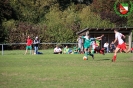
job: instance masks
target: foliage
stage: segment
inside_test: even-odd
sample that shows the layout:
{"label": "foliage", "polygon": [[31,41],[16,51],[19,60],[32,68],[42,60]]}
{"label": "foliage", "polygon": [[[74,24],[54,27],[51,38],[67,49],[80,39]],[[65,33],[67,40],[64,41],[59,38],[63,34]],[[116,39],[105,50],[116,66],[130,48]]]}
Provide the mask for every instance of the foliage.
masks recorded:
{"label": "foliage", "polygon": [[[118,27],[125,27],[123,26],[127,25],[127,18],[125,17],[121,17],[115,13],[114,8],[114,3],[115,5],[116,0],[94,0],[94,2],[93,2],[91,10],[95,12],[100,14],[102,20],[105,20],[103,19],[107,20],[111,21],[110,22],[115,24],[117,28]],[[117,1],[121,1],[122,0],[117,0]],[[122,1],[126,1],[128,0],[124,0]]]}
{"label": "foliage", "polygon": [[103,20],[101,19],[99,14],[91,12],[90,10],[90,6],[86,6],[86,7],[82,9],[81,13],[79,15],[81,19],[81,24],[82,28],[87,28],[85,27],[94,28],[105,28],[110,27],[111,28],[115,26],[116,25],[112,25],[114,24],[106,20]]}
{"label": "foliage", "polygon": [[132,27],[132,15],[127,18],[122,18],[116,15],[113,10],[112,6],[114,5],[115,0],[87,0],[1,0],[0,3],[0,8],[1,12],[0,17],[0,28],[1,36],[0,34],[1,43],[18,42],[25,42],[25,38],[29,35],[33,38],[36,36],[40,36],[41,42],[56,42],[60,43],[65,42],[76,42],[76,38],[77,38],[76,32],[83,29],[87,27],[94,28],[108,28],[128,25]]}
{"label": "foliage", "polygon": [[[128,17],[127,26],[129,27],[133,27],[133,14],[132,16],[133,12],[132,10],[132,12]],[[133,35],[133,30],[132,29],[132,33]],[[133,36],[132,37],[132,42],[133,40]]]}
{"label": "foliage", "polygon": [[128,22],[127,22],[129,27],[133,27],[133,14],[132,16],[133,12],[133,10],[131,14],[129,14],[128,18]]}
{"label": "foliage", "polygon": [[0,41],[1,39],[0,43],[6,42],[5,41],[7,34],[7,29],[4,28],[2,24],[4,22],[7,20],[14,18],[15,19],[13,12],[13,10],[11,6],[10,5],[9,1],[7,0],[0,0]]}

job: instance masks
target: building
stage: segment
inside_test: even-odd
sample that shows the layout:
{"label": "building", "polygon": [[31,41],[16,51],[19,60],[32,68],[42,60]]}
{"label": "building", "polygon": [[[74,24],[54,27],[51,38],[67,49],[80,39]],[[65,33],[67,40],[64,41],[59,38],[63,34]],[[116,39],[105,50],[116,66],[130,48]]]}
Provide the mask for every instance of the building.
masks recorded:
{"label": "building", "polygon": [[86,28],[82,30],[77,32],[76,34],[79,35],[85,35],[87,31],[88,31],[91,37],[97,37],[103,34],[104,34],[104,36],[102,40],[100,45],[101,45],[102,48],[103,46],[106,41],[110,44],[112,40],[113,41],[115,39],[115,35],[113,30],[115,29],[119,29],[119,33],[120,32],[126,36],[127,37],[123,40],[128,44],[126,45],[130,48],[133,47],[132,44],[132,32],[133,28],[131,28],[127,27],[129,28],[125,27],[123,28]]}

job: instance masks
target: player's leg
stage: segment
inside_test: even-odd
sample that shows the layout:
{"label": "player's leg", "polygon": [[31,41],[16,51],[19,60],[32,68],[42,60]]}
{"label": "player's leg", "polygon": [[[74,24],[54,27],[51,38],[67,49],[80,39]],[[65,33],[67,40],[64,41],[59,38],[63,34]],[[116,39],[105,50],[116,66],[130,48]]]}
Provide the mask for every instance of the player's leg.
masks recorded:
{"label": "player's leg", "polygon": [[38,45],[37,48],[36,54],[38,54]]}
{"label": "player's leg", "polygon": [[36,45],[34,48],[34,54],[38,54],[38,47]]}
{"label": "player's leg", "polygon": [[84,46],[84,54],[88,59],[88,44],[85,43]]}
{"label": "player's leg", "polygon": [[92,44],[91,53],[94,54],[95,48],[94,44],[93,46]]}
{"label": "player's leg", "polygon": [[80,42],[78,45],[78,50],[80,54],[81,52],[82,44]]}
{"label": "player's leg", "polygon": [[129,49],[129,52],[132,52],[133,50],[133,48]]}
{"label": "player's leg", "polygon": [[27,50],[26,48],[25,55],[27,54]]}
{"label": "player's leg", "polygon": [[93,48],[92,50],[91,48],[91,52],[93,55],[95,50]]}
{"label": "player's leg", "polygon": [[25,55],[26,55],[28,50],[28,46],[26,46],[26,48]]}
{"label": "player's leg", "polygon": [[34,54],[38,54],[36,52],[37,49],[35,45],[34,47]]}
{"label": "player's leg", "polygon": [[105,52],[103,47],[102,49],[101,47],[100,52],[100,54],[106,55],[105,54],[104,52]]}
{"label": "player's leg", "polygon": [[31,54],[34,55],[34,46],[32,45],[30,46],[31,52]]}
{"label": "player's leg", "polygon": [[33,54],[32,47],[33,46],[29,46],[30,54]]}
{"label": "player's leg", "polygon": [[112,59],[112,62],[115,62],[116,61],[117,53],[118,52],[120,48],[118,46],[115,50],[114,55]]}
{"label": "player's leg", "polygon": [[98,46],[95,48],[95,52],[100,53],[100,50]]}
{"label": "player's leg", "polygon": [[84,48],[82,44],[81,50],[81,54],[84,54]]}
{"label": "player's leg", "polygon": [[87,58],[88,60],[88,48],[86,46],[84,49],[85,54],[84,52],[84,54]]}
{"label": "player's leg", "polygon": [[126,53],[130,52],[129,51],[129,50],[130,49],[126,50],[126,44],[124,43],[122,44],[121,45],[121,50],[122,50]]}
{"label": "player's leg", "polygon": [[133,48],[130,49],[130,47],[127,51],[128,54],[130,52],[133,51]]}
{"label": "player's leg", "polygon": [[129,51],[129,50],[124,49],[126,50],[122,50],[126,53],[130,52]]}
{"label": "player's leg", "polygon": [[94,58],[94,54],[91,53],[91,47],[89,45],[88,51],[88,55],[92,56],[93,60]]}

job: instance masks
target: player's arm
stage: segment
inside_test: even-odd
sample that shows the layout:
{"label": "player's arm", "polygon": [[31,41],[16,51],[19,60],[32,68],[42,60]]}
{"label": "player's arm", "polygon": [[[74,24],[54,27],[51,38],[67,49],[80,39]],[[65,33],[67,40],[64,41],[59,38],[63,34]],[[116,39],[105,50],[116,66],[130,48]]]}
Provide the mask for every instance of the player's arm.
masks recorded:
{"label": "player's arm", "polygon": [[56,52],[56,48],[54,48],[54,52]]}
{"label": "player's arm", "polygon": [[95,39],[98,40],[103,40],[101,38],[97,38],[99,39]]}
{"label": "player's arm", "polygon": [[85,36],[81,36],[82,39],[85,39]]}
{"label": "player's arm", "polygon": [[110,43],[110,48],[112,48],[111,45]]}
{"label": "player's arm", "polygon": [[35,40],[34,39],[34,44],[37,44],[39,42]]}
{"label": "player's arm", "polygon": [[99,37],[94,38],[97,40],[101,40],[101,38],[105,35],[103,34]]}
{"label": "player's arm", "polygon": [[31,44],[33,44],[33,40],[30,40]]}
{"label": "player's arm", "polygon": [[125,35],[122,34],[122,37],[125,38]]}
{"label": "player's arm", "polygon": [[86,36],[81,36],[81,38],[84,38]]}
{"label": "player's arm", "polygon": [[114,44],[117,40],[117,36],[114,41]]}

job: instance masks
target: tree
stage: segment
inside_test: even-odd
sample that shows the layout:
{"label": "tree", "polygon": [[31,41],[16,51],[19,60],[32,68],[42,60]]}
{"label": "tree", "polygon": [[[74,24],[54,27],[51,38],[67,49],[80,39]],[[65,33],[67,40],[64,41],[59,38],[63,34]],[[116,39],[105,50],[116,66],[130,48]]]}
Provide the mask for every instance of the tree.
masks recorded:
{"label": "tree", "polygon": [[[132,10],[132,12],[128,17],[127,27],[133,27],[133,14],[132,16],[133,12]],[[133,35],[132,37],[132,42],[133,40]],[[133,34],[133,31],[132,32]]]}
{"label": "tree", "polygon": [[[91,11],[101,14],[100,15],[103,20],[106,19],[104,20],[109,20],[111,22],[116,24],[118,28],[119,27],[124,27],[127,23],[127,18],[125,17],[121,17],[115,13],[114,9],[114,5],[116,1],[117,0],[101,0],[103,1],[99,0],[94,0],[94,1],[92,5]],[[128,0],[124,0],[122,1],[126,1]]]}
{"label": "tree", "polygon": [[1,39],[0,43],[2,43],[6,41],[6,37],[8,33],[7,34],[7,29],[4,28],[2,24],[4,24],[2,23],[8,20],[14,18],[12,19],[16,19],[14,13],[14,12],[11,6],[10,7],[10,3],[9,0],[0,0],[0,34],[1,32],[0,37],[0,41]]}

